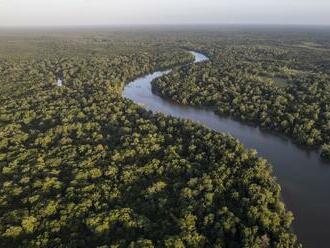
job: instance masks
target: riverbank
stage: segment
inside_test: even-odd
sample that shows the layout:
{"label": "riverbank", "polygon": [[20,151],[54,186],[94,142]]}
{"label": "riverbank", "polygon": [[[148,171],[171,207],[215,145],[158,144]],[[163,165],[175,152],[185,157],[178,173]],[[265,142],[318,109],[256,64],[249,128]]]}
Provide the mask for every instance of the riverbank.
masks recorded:
{"label": "riverbank", "polygon": [[278,136],[254,126],[250,126],[228,117],[220,117],[211,110],[200,109],[189,106],[183,106],[178,104],[174,104],[158,96],[152,92],[151,82],[155,79],[165,74],[165,72],[155,72],[144,77],[134,80],[124,88],[123,96],[135,102],[143,105],[146,109],[154,112],[158,112],[178,118],[192,120],[208,127],[216,131],[228,133],[239,139],[247,148],[252,148],[257,150],[259,155],[267,159],[272,163],[274,172],[282,188],[283,199],[288,207],[295,214],[294,228],[300,241],[307,247],[328,247],[324,244],[330,243],[330,238],[327,230],[323,227],[330,226],[330,200],[328,196],[328,188],[330,188],[330,166],[319,159],[319,154],[314,151],[308,151],[297,146],[288,138]]}

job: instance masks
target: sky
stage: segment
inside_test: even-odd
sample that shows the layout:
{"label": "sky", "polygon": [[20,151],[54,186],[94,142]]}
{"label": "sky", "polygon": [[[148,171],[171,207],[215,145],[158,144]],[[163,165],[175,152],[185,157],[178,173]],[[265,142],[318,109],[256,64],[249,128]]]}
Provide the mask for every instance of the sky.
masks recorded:
{"label": "sky", "polygon": [[297,24],[330,25],[330,0],[0,0],[0,26],[51,26],[74,25],[117,25],[124,24],[128,25],[135,24]]}

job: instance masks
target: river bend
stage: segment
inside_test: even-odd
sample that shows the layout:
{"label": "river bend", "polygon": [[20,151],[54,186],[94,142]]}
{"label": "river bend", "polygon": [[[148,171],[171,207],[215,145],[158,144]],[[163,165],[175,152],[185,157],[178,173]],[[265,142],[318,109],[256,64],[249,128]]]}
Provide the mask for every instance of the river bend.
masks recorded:
{"label": "river bend", "polygon": [[[259,155],[270,161],[273,166],[273,170],[282,188],[282,195],[288,209],[294,213],[295,219],[293,224],[294,230],[304,247],[326,248],[330,247],[330,165],[320,160],[318,151],[308,151],[295,145],[290,139],[279,136],[270,132],[263,131],[257,127],[251,126],[235,120],[229,117],[221,117],[217,115],[212,111],[204,108],[199,108],[187,106],[183,106],[162,98],[153,93],[151,87],[151,81],[168,73],[172,70],[166,71],[158,71],[135,80],[126,85],[123,91],[123,97],[127,98],[138,104],[142,104],[146,109],[154,112],[158,112],[178,118],[192,120],[208,127],[216,131],[228,133],[236,138],[248,148],[252,148],[257,150]],[[203,62],[209,59],[201,53],[191,52],[195,57],[195,63]]]}

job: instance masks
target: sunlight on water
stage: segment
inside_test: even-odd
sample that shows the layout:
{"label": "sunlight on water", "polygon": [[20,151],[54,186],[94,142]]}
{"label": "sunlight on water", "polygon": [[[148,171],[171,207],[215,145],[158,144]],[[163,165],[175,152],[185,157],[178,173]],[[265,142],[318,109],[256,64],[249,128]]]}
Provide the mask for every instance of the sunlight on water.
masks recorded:
{"label": "sunlight on water", "polygon": [[58,79],[56,85],[60,87],[63,86],[63,83],[61,79]]}

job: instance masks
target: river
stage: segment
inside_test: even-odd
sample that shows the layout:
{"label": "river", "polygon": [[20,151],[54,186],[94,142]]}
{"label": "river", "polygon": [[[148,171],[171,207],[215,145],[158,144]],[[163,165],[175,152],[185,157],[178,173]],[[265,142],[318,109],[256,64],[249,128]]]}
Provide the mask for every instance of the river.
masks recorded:
{"label": "river", "polygon": [[[125,87],[122,95],[138,104],[142,104],[146,109],[154,112],[158,112],[175,117],[192,120],[208,127],[216,131],[228,133],[237,138],[244,144],[246,148],[253,148],[257,150],[259,155],[270,161],[273,166],[274,175],[276,176],[282,189],[282,196],[288,209],[294,213],[295,219],[293,225],[294,230],[304,247],[326,248],[330,247],[330,165],[320,160],[318,151],[309,151],[294,144],[291,140],[269,132],[261,130],[257,127],[251,126],[235,120],[229,117],[221,117],[217,115],[212,111],[207,109],[180,105],[164,99],[152,93],[151,85],[151,81],[171,71],[159,71],[134,80]],[[203,62],[209,59],[202,54],[191,52],[195,57],[195,63]]]}

